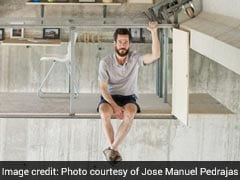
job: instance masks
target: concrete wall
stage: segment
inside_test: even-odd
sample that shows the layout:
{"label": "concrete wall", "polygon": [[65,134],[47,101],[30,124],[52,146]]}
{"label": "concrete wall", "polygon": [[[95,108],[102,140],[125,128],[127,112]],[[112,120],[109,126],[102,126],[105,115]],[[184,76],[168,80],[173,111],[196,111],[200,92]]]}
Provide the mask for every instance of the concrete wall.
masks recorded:
{"label": "concrete wall", "polygon": [[208,93],[234,112],[239,114],[240,112],[240,76],[212,60],[192,50],[190,54],[190,88],[191,92]]}
{"label": "concrete wall", "polygon": [[[24,46],[0,46],[0,92],[36,92],[39,86],[41,81],[48,71],[52,63],[44,61],[39,62],[41,57],[51,54],[66,54],[67,44],[63,43],[60,47],[47,47],[31,46],[28,48]],[[99,92],[98,77],[98,66],[100,59],[110,53],[108,52],[113,52],[113,43],[79,43],[76,45],[75,80],[79,86],[80,92],[87,93],[95,93]],[[68,77],[66,68],[64,63],[57,63],[43,89],[46,91],[51,91],[64,92],[68,91]],[[139,91],[142,93],[154,93],[156,88],[156,63],[144,67],[140,69],[139,84]],[[151,44],[132,44],[132,50],[137,50],[144,54],[150,52],[151,48]]]}
{"label": "concrete wall", "polygon": [[[190,73],[192,81],[190,85],[192,91],[204,91],[208,93],[217,99],[217,100],[236,113],[240,113],[240,106],[239,102],[240,94],[240,76],[215,62],[210,59],[199,54],[195,52],[192,52],[191,64]],[[238,11],[240,4],[238,0],[227,1],[223,0],[203,0],[203,11],[228,16],[233,18],[240,19],[240,15]]]}
{"label": "concrete wall", "polygon": [[[223,116],[219,115],[199,115],[190,117],[190,123],[188,127],[181,124],[175,120],[135,120],[130,132],[120,148],[120,150],[123,155],[124,160],[159,160],[161,161],[170,160],[240,160],[239,150],[240,146],[240,126],[239,117],[228,115]],[[0,159],[3,160],[96,160],[104,160],[102,150],[107,147],[106,141],[101,126],[101,121],[98,119],[93,120],[73,119],[0,119]],[[118,122],[114,121],[115,129]]]}

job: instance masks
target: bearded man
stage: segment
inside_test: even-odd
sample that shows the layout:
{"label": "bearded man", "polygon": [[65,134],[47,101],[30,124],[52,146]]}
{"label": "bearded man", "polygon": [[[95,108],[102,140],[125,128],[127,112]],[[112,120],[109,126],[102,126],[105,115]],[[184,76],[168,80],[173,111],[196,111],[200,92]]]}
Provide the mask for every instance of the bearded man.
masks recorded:
{"label": "bearded man", "polygon": [[[114,42],[115,52],[112,54],[105,57],[100,61],[99,68],[99,78],[100,89],[101,95],[100,102],[97,109],[100,114],[101,119],[103,124],[103,128],[109,144],[109,147],[104,150],[103,152],[107,161],[117,162],[123,160],[118,150],[119,146],[122,141],[126,136],[131,126],[134,119],[135,114],[141,111],[139,106],[136,101],[138,97],[138,90],[137,83],[139,68],[151,63],[158,59],[160,56],[160,45],[158,37],[157,22],[149,22],[149,25],[147,29],[151,32],[152,42],[152,52],[147,54],[142,55],[135,51],[130,51],[130,46],[132,37],[128,29],[122,28],[116,29],[114,36]],[[111,121],[112,115],[115,115],[116,118],[122,121],[115,134]]]}

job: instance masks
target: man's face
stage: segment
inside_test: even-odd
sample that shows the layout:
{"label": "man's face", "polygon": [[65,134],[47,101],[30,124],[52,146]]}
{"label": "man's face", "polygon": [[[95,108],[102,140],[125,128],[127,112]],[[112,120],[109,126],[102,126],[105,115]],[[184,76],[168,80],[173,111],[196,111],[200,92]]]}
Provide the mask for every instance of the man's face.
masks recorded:
{"label": "man's face", "polygon": [[129,50],[130,43],[129,40],[129,36],[127,35],[119,35],[118,33],[117,40],[114,42],[115,50],[120,57],[124,57],[128,54]]}

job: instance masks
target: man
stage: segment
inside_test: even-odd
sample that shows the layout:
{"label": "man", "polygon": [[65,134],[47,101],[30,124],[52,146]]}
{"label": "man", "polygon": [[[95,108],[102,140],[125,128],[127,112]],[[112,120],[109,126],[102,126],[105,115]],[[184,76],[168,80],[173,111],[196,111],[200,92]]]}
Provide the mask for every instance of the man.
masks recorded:
{"label": "man", "polygon": [[[109,143],[109,147],[103,151],[107,161],[121,161],[122,157],[118,151],[118,147],[127,134],[132,124],[136,112],[140,112],[140,106],[136,103],[136,99],[138,96],[137,82],[138,76],[138,71],[139,67],[148,64],[152,63],[160,57],[160,44],[158,38],[157,26],[157,22],[149,22],[148,30],[151,32],[152,40],[152,52],[148,54],[142,55],[136,52],[129,51],[130,46],[131,36],[130,32],[126,29],[121,28],[116,30],[114,34],[114,42],[115,52],[111,55],[107,56],[100,61],[99,70],[99,78],[101,95],[101,99],[98,108],[102,121],[105,134]],[[114,114],[116,118],[122,120],[121,124],[118,129],[115,136],[111,122],[111,118]]]}

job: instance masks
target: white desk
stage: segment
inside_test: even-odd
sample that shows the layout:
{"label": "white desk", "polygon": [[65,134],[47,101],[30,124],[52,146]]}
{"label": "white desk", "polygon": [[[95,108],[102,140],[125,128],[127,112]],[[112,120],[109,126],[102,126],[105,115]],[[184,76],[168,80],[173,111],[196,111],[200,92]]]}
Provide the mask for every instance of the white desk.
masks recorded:
{"label": "white desk", "polygon": [[2,41],[2,45],[13,45],[30,46],[60,46],[61,44],[61,40],[57,39],[38,39],[28,38],[24,38],[22,39],[4,39],[6,40]]}

